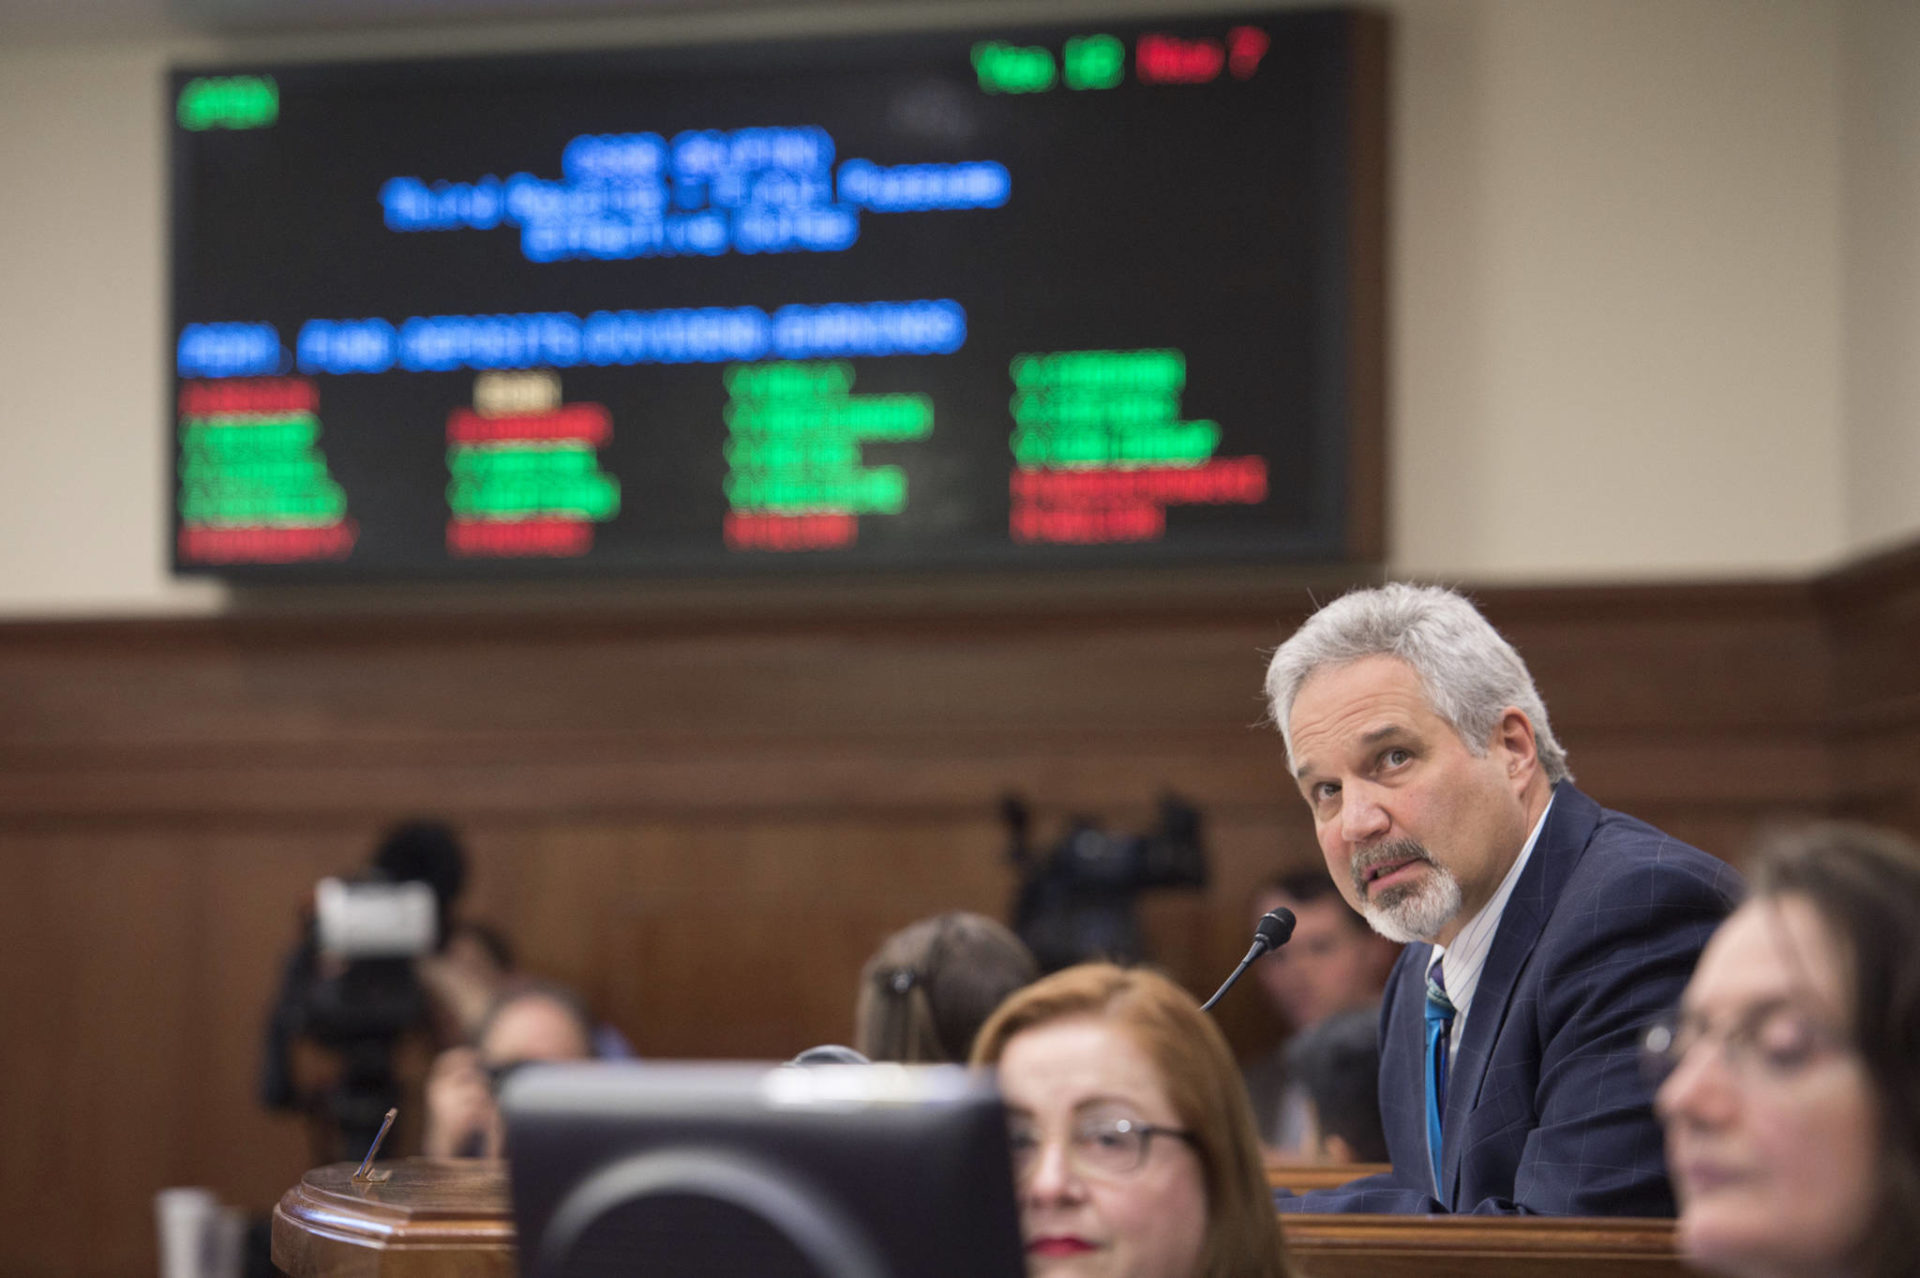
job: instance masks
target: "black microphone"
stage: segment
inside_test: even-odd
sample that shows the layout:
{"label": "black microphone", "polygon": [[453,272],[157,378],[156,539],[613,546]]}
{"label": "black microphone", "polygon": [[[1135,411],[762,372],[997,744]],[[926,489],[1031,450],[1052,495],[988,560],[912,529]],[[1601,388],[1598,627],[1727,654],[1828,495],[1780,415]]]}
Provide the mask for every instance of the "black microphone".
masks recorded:
{"label": "black microphone", "polygon": [[1266,953],[1283,945],[1290,939],[1296,924],[1296,918],[1292,911],[1283,907],[1264,914],[1257,926],[1251,947],[1234,971],[1205,1004],[1199,1009],[1204,1012],[1212,1009],[1254,961]]}

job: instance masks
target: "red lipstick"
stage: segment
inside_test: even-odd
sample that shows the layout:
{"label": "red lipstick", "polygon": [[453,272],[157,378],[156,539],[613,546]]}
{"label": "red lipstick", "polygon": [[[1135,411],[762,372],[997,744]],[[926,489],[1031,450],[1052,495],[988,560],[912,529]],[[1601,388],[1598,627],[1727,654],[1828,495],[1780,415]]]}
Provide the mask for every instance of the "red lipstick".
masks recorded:
{"label": "red lipstick", "polygon": [[1095,1250],[1094,1246],[1085,1240],[1074,1236],[1044,1236],[1032,1240],[1027,1246],[1027,1251],[1032,1255],[1051,1257],[1077,1255]]}

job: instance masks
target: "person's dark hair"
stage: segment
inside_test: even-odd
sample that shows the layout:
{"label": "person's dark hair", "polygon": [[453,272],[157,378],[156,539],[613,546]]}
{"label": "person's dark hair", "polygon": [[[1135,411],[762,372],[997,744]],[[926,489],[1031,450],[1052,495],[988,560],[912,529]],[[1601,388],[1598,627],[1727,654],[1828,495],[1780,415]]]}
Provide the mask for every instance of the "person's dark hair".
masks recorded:
{"label": "person's dark hair", "polygon": [[1322,868],[1280,872],[1263,881],[1259,890],[1263,893],[1282,893],[1305,905],[1327,897],[1339,898],[1339,892],[1330,875]]}
{"label": "person's dark hair", "polygon": [[1914,943],[1920,935],[1920,845],[1889,831],[1845,823],[1824,823],[1777,836],[1761,845],[1749,873],[1755,897],[1800,897],[1815,909],[1848,968],[1854,1045],[1872,1083],[1880,1133],[1878,1194],[1857,1272],[1870,1278],[1890,1278],[1911,1272],[1913,1257],[1920,1254],[1920,1069],[1920,954]]}
{"label": "person's dark hair", "polygon": [[964,1062],[978,1029],[1005,997],[1038,977],[1038,964],[1024,943],[1006,927],[980,914],[953,912],[916,922],[887,938],[863,969],[856,1007],[855,1048],[872,1060],[913,1063]]}
{"label": "person's dark hair", "polygon": [[1299,905],[1313,905],[1323,900],[1334,900],[1342,906],[1341,913],[1356,930],[1371,933],[1371,928],[1365,918],[1347,904],[1331,877],[1324,868],[1281,872],[1261,880],[1252,895],[1249,903],[1256,906],[1269,895],[1283,895]]}
{"label": "person's dark hair", "polygon": [[450,825],[438,820],[418,819],[399,823],[384,833],[372,857],[372,865],[391,882],[400,883],[418,881],[427,883],[434,893],[443,923],[451,905],[460,895],[466,883],[467,871],[466,854],[460,837]]}
{"label": "person's dark hair", "polygon": [[1378,1104],[1379,1049],[1377,1009],[1362,1009],[1334,1015],[1298,1035],[1287,1047],[1286,1058],[1290,1073],[1305,1089],[1313,1105],[1320,1135],[1340,1137],[1349,1147],[1358,1163],[1387,1163],[1390,1159]]}

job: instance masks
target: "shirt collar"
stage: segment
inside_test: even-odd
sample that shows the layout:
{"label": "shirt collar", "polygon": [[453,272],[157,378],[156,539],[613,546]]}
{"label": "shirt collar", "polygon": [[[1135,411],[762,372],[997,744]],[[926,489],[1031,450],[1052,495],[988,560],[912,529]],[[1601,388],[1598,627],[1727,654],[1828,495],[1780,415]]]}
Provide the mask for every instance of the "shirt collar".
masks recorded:
{"label": "shirt collar", "polygon": [[1448,997],[1456,1009],[1456,1032],[1470,1005],[1502,914],[1529,860],[1551,811],[1552,795],[1515,860],[1492,897],[1461,929],[1450,947],[1433,946],[1427,969],[1429,977],[1435,965],[1445,958],[1445,986]]}

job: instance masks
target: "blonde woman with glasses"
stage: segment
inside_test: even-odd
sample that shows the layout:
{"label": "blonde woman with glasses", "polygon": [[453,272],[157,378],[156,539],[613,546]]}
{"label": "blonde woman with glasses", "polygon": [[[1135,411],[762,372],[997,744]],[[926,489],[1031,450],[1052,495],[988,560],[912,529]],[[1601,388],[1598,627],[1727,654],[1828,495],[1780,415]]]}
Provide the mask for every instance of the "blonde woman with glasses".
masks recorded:
{"label": "blonde woman with glasses", "polygon": [[1056,973],[1012,995],[983,1026],[971,1057],[976,1065],[994,1065],[1009,1114],[1011,1145],[1030,1278],[1292,1278],[1258,1148],[1251,1112],[1235,1061],[1218,1029],[1185,991],[1156,973],[1091,963]]}

